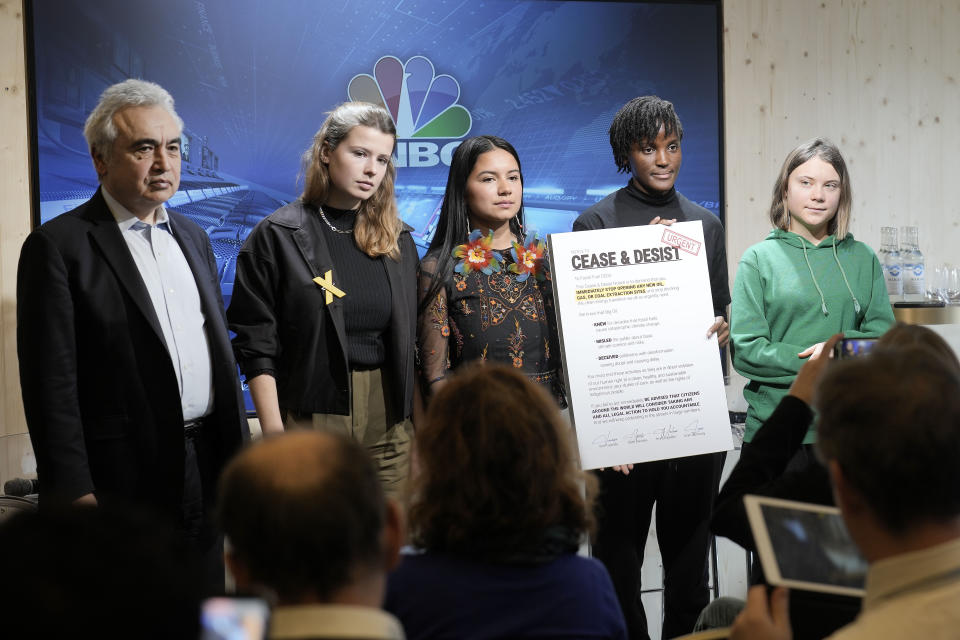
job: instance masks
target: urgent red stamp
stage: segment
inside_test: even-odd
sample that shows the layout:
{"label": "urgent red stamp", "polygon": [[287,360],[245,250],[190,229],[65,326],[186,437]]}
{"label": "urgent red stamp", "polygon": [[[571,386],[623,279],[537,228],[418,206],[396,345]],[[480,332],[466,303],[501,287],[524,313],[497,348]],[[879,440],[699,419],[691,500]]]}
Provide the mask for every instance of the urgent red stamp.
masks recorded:
{"label": "urgent red stamp", "polygon": [[697,256],[701,248],[702,243],[682,235],[674,231],[668,227],[663,230],[662,242],[669,245],[684,251],[692,255]]}

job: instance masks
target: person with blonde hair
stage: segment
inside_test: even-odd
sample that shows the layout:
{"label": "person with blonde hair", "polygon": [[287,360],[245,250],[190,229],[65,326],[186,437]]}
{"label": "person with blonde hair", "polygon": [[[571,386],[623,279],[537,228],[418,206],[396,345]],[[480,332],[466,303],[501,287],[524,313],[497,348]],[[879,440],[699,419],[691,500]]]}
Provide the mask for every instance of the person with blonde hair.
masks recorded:
{"label": "person with blonde hair", "polygon": [[[741,258],[735,279],[731,312],[732,361],[734,368],[749,380],[743,392],[748,404],[745,440],[748,444],[787,392],[806,358],[821,351],[823,343],[833,334],[842,333],[848,338],[879,337],[895,322],[878,259],[872,250],[849,232],[852,198],[849,174],[839,149],[827,139],[817,138],[799,145],[787,156],[775,183],[769,217],[774,228],[763,241],[749,248]],[[815,441],[812,427],[804,439],[805,445]]]}
{"label": "person with blonde hair", "polygon": [[264,435],[269,435],[294,426],[346,432],[367,446],[380,465],[381,479],[389,493],[396,493],[405,478],[412,430],[416,296],[417,252],[407,226],[399,219],[394,194],[395,168],[392,159],[397,129],[385,108],[366,103],[349,101],[332,109],[303,158],[305,184],[302,196],[259,222],[238,254],[236,282],[228,315],[236,356],[248,383]]}
{"label": "person with blonde hair", "polygon": [[411,540],[418,552],[406,554],[389,578],[384,608],[399,618],[409,638],[626,638],[626,627],[609,575],[598,560],[577,556],[578,547],[594,527],[592,501],[597,479],[580,471],[571,435],[547,390],[533,381],[522,371],[504,364],[476,362],[462,366],[434,395],[416,440],[417,466],[410,479],[409,523]]}

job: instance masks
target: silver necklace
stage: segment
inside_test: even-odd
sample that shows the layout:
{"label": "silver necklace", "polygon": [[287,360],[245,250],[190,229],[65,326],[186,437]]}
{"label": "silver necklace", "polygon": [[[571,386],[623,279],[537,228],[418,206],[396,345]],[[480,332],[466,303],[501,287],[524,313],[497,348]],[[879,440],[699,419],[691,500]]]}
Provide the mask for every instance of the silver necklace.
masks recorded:
{"label": "silver necklace", "polygon": [[318,209],[322,219],[329,228],[333,231],[337,233],[344,234],[353,234],[353,228],[345,230],[341,229],[334,226],[326,217],[324,212],[323,207],[318,205]]}

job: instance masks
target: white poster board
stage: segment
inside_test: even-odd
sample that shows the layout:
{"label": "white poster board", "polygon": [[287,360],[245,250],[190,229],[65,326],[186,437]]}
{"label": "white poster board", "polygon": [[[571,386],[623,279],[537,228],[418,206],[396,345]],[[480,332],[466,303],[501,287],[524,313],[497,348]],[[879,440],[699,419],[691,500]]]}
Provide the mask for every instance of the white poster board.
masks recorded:
{"label": "white poster board", "polygon": [[716,336],[705,337],[714,317],[701,222],[689,222],[553,234],[549,236],[551,267],[572,422],[575,427],[583,469],[588,469],[729,450],[732,440]]}

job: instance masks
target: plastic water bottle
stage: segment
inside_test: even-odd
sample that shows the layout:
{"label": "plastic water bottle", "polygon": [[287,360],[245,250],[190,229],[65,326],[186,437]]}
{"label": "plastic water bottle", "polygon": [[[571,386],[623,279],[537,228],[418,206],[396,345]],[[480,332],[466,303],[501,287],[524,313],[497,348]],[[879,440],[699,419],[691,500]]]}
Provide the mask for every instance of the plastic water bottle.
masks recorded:
{"label": "plastic water bottle", "polygon": [[903,277],[900,252],[898,247],[896,227],[881,227],[881,246],[878,256],[883,271],[887,289],[891,302],[901,301],[903,294]]}
{"label": "plastic water bottle", "polygon": [[925,284],[925,262],[924,257],[919,248],[917,227],[901,227],[901,248],[900,252],[902,265],[903,281],[903,300],[909,302],[921,302],[925,300],[926,289]]}

